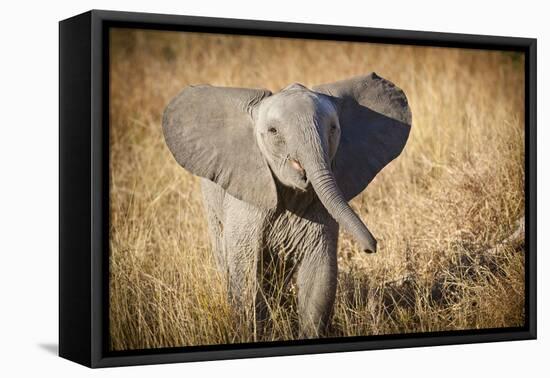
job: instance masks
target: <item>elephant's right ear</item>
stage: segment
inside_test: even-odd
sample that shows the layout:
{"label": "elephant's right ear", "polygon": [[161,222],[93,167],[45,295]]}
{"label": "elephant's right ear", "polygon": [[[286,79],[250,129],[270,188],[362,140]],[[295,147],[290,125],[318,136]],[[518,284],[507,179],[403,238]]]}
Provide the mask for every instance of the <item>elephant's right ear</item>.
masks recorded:
{"label": "elephant's right ear", "polygon": [[206,178],[218,184],[234,197],[266,209],[274,208],[277,204],[277,193],[275,183],[268,165],[260,151],[256,141],[252,116],[255,107],[265,98],[271,95],[269,91],[263,90],[201,86],[191,86],[186,88],[170,102],[163,115],[163,131],[167,145],[178,163],[195,175]]}

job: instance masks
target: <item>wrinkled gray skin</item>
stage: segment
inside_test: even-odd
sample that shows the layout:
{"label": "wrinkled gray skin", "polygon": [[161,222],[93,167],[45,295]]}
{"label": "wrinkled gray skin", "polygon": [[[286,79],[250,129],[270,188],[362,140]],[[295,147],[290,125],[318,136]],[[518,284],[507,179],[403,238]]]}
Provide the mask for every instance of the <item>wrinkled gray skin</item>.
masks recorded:
{"label": "wrinkled gray skin", "polygon": [[339,226],[349,233],[365,252],[376,252],[376,240],[347,202],[362,191],[383,167],[400,154],[408,138],[411,122],[410,110],[404,93],[390,82],[374,73],[309,89],[299,84],[294,84],[274,94],[266,90],[194,86],[185,88],[168,106],[164,114],[163,127],[166,142],[178,163],[202,178],[202,188],[212,244],[218,267],[228,280],[231,303],[241,312],[254,311],[257,334],[261,334],[268,315],[267,299],[273,297],[274,267],[283,267],[283,290],[287,289],[290,279],[295,278],[301,337],[319,337],[326,331],[335,299],[337,274],[337,247]]}

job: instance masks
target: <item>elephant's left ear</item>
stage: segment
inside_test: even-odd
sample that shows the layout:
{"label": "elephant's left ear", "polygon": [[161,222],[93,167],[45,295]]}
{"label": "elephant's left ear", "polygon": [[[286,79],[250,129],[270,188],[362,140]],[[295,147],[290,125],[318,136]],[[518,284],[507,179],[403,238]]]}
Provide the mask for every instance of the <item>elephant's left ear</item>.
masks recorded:
{"label": "elephant's left ear", "polygon": [[338,111],[341,130],[340,144],[333,163],[333,170],[339,186],[348,201],[360,193],[385,166],[400,154],[404,147],[408,138],[411,126],[411,112],[405,95],[402,90],[389,81],[372,73],[368,75],[318,86],[313,88],[317,92],[330,96]]}

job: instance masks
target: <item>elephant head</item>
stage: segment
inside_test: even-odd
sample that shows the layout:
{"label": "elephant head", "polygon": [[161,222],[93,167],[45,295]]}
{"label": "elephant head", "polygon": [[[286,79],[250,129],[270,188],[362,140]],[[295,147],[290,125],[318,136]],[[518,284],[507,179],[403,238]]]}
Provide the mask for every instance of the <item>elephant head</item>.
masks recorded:
{"label": "elephant head", "polygon": [[400,154],[408,138],[411,124],[411,113],[404,93],[391,82],[373,73],[369,75],[319,86],[309,89],[299,84],[294,84],[274,94],[267,90],[196,86],[187,87],[171,101],[164,112],[163,129],[167,145],[179,164],[194,174],[216,182],[234,197],[265,209],[274,209],[278,203],[277,182],[299,191],[314,190],[319,199],[332,217],[359,242],[365,252],[376,252],[376,240],[347,202],[360,193],[383,167]]}

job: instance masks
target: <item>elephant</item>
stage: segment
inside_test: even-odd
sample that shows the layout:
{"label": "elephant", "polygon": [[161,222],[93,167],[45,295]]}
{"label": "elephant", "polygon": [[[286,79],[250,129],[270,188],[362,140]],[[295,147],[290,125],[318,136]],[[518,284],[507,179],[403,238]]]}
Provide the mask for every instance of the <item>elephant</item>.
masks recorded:
{"label": "elephant", "polygon": [[362,251],[369,253],[376,252],[378,242],[348,202],[364,190],[381,169],[401,153],[409,137],[412,116],[405,93],[391,82],[373,73],[310,88],[296,82],[275,93],[265,89],[248,89],[205,85],[189,86],[173,98],[164,111],[162,125],[166,144],[179,165],[200,178],[204,205],[213,252],[218,269],[227,282],[230,301],[238,313],[253,313],[252,326],[260,336],[269,317],[268,301],[273,292],[272,266],[284,266],[283,291],[292,281],[296,292],[297,327],[300,338],[318,338],[327,333],[334,306],[337,284],[337,245],[340,225],[355,240]]}

